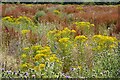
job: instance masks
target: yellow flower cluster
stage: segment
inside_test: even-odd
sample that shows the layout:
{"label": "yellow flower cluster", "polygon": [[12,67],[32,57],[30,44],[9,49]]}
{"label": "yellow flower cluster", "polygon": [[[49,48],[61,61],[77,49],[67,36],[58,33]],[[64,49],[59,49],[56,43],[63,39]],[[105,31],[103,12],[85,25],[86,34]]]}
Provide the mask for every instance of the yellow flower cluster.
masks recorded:
{"label": "yellow flower cluster", "polygon": [[80,35],[75,37],[75,41],[85,42],[88,38],[83,35]]}
{"label": "yellow flower cluster", "polygon": [[79,10],[83,10],[82,6],[77,6],[76,9]]}
{"label": "yellow flower cluster", "polygon": [[71,30],[72,33],[76,33],[76,31],[75,30]]}
{"label": "yellow flower cluster", "polygon": [[45,64],[39,64],[39,68],[41,69],[45,68]]}
{"label": "yellow flower cluster", "polygon": [[24,64],[22,64],[21,67],[23,68],[27,68],[28,67],[26,63]]}
{"label": "yellow flower cluster", "polygon": [[70,38],[71,34],[75,34],[77,32],[75,30],[71,30],[67,28],[62,29],[64,30],[53,30],[48,32],[47,36],[51,39],[55,40],[59,40],[61,38],[66,38],[64,37]]}
{"label": "yellow flower cluster", "polygon": [[114,37],[107,36],[99,35],[94,35],[92,38],[92,39],[95,43],[96,45],[97,43],[97,46],[99,49],[104,48],[104,49],[108,48],[112,48],[116,47],[117,43],[117,39]]}
{"label": "yellow flower cluster", "polygon": [[[48,38],[52,41],[54,40],[54,42],[57,42],[58,44],[57,45],[58,48],[60,48],[60,49],[66,49],[66,50],[69,49],[70,47],[72,48],[73,46],[71,44],[76,44],[74,46],[77,46],[77,44],[82,42],[82,43],[84,42],[87,41],[87,37],[83,35],[80,36],[77,36],[75,37],[76,31],[72,29],[72,30],[69,29],[68,28],[64,28],[63,30],[53,30],[53,31],[50,31],[48,33],[49,35]],[[51,36],[51,37],[50,36]],[[49,37],[50,37],[50,38]]]}
{"label": "yellow flower cluster", "polygon": [[69,40],[71,39],[66,37],[65,38],[61,38],[58,40],[59,46],[62,50],[63,49],[68,48],[70,44],[71,44],[73,43]]}
{"label": "yellow flower cluster", "polygon": [[52,56],[51,52],[52,53],[49,47],[47,46],[43,47],[41,49],[37,50],[36,49],[36,53],[37,53],[34,58],[36,61],[37,61],[41,59],[42,57],[46,58],[50,56],[51,54]]}
{"label": "yellow flower cluster", "polygon": [[49,31],[47,35],[49,36],[49,34],[55,34],[57,32],[56,28],[55,30]]}
{"label": "yellow flower cluster", "polygon": [[[46,64],[46,62],[52,63],[56,63],[61,64],[61,60],[60,62],[59,57],[58,59],[55,53],[54,55],[51,51],[50,47],[49,46],[45,46],[43,47],[40,45],[36,45],[34,46],[23,48],[24,52],[25,51],[29,49],[31,51],[22,54],[21,57],[24,58],[22,59],[27,61],[22,61],[25,63],[22,63],[22,66],[21,64],[22,68],[32,68],[35,70],[39,70],[44,69],[44,68]],[[26,64],[29,60],[30,62],[32,59],[32,62],[28,63],[33,66],[29,67],[29,66],[30,65]],[[31,53],[31,54],[28,53],[32,52]],[[36,64],[37,62],[37,66]],[[27,55],[28,54],[30,55]]]}
{"label": "yellow flower cluster", "polygon": [[39,71],[39,66],[34,66],[34,68],[33,69],[37,71]]}
{"label": "yellow flower cluster", "polygon": [[27,69],[31,66],[30,65],[29,63],[23,63],[23,65],[22,63],[20,67],[23,69]]}
{"label": "yellow flower cluster", "polygon": [[15,22],[15,18],[12,17],[14,16],[9,16],[2,18],[3,23],[4,21]]}
{"label": "yellow flower cluster", "polygon": [[28,24],[32,26],[35,26],[32,20],[29,18],[25,16],[20,16],[17,18],[12,17],[14,16],[9,16],[2,18],[2,22],[7,22],[5,21],[11,22],[15,24],[21,24],[19,23],[24,24]]}
{"label": "yellow flower cluster", "polygon": [[38,53],[46,53],[50,51],[46,49],[42,50],[35,51]]}
{"label": "yellow flower cluster", "polygon": [[61,32],[62,34],[66,34],[71,32],[71,30],[67,28],[64,28]]}
{"label": "yellow flower cluster", "polygon": [[33,23],[31,19],[25,16],[19,16],[16,20],[16,22],[22,22],[30,24]]}
{"label": "yellow flower cluster", "polygon": [[43,46],[37,45],[33,46],[30,48],[33,50],[37,50],[41,48]]}
{"label": "yellow flower cluster", "polygon": [[60,39],[59,40],[60,43],[65,43],[69,41],[69,38],[62,38]]}
{"label": "yellow flower cluster", "polygon": [[90,22],[77,22],[73,23],[76,24],[77,28],[83,29],[84,28],[91,29],[89,28],[94,26],[94,24],[90,24]]}
{"label": "yellow flower cluster", "polygon": [[112,43],[118,40],[114,37],[107,36],[99,35],[94,35],[93,38],[94,41],[99,41],[97,42],[104,43],[108,42]]}
{"label": "yellow flower cluster", "polygon": [[22,54],[21,56],[22,58],[26,58],[28,56],[26,54]]}
{"label": "yellow flower cluster", "polygon": [[29,30],[22,30],[21,32],[23,35],[29,33],[31,31]]}
{"label": "yellow flower cluster", "polygon": [[54,53],[49,59],[50,62],[60,62],[60,61]]}
{"label": "yellow flower cluster", "polygon": [[46,46],[44,48],[40,48],[42,49],[36,51],[37,53],[41,53],[46,54],[51,52],[50,47]]}
{"label": "yellow flower cluster", "polygon": [[58,37],[68,37],[70,34],[71,33],[74,31],[67,28],[64,28],[64,29],[60,31],[59,29],[56,34],[53,36]]}
{"label": "yellow flower cluster", "polygon": [[60,14],[60,12],[61,11],[57,10],[52,11],[56,14]]}
{"label": "yellow flower cluster", "polygon": [[39,64],[39,65],[34,67],[33,69],[37,71],[42,70],[46,67],[45,64],[41,63],[43,64]]}
{"label": "yellow flower cluster", "polygon": [[45,54],[36,54],[34,58],[36,59],[34,60],[39,60],[40,58],[45,56]]}
{"label": "yellow flower cluster", "polygon": [[27,51],[31,48],[28,47],[23,48],[24,51]]}
{"label": "yellow flower cluster", "polygon": [[41,47],[38,51],[37,49],[36,52],[37,53],[34,58],[37,59],[39,58],[37,57],[44,57],[42,56],[46,57],[49,57],[54,55],[55,56],[57,55],[53,54],[52,53],[50,49],[51,48],[47,46],[43,46],[45,47]]}

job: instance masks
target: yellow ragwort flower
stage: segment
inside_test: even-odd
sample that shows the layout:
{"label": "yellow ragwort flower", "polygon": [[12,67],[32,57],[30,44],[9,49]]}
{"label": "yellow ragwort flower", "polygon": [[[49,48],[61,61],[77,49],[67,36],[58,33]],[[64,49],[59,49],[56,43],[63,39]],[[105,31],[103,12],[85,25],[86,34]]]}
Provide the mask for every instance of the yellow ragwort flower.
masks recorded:
{"label": "yellow ragwort flower", "polygon": [[41,46],[40,45],[36,45],[31,47],[33,51],[34,50],[37,50],[41,48]]}
{"label": "yellow ragwort flower", "polygon": [[45,64],[39,64],[39,68],[41,69],[45,68]]}
{"label": "yellow ragwort flower", "polygon": [[42,54],[48,53],[48,50],[46,49],[42,49],[44,50],[40,50],[40,53],[44,53]]}
{"label": "yellow ragwort flower", "polygon": [[69,38],[62,38],[60,39],[59,40],[60,43],[65,43],[69,41]]}
{"label": "yellow ragwort flower", "polygon": [[76,31],[75,30],[71,30],[72,33],[76,33]]}
{"label": "yellow ragwort flower", "polygon": [[31,48],[28,47],[23,48],[24,51],[27,51]]}
{"label": "yellow ragwort flower", "polygon": [[5,17],[1,20],[4,21],[14,22],[14,20],[13,16],[9,16]]}
{"label": "yellow ragwort flower", "polygon": [[34,58],[36,59],[34,60],[39,60],[40,58],[44,56],[44,54],[36,54]]}
{"label": "yellow ragwort flower", "polygon": [[49,61],[50,59],[50,62],[54,62],[55,61],[55,57],[50,57]]}
{"label": "yellow ragwort flower", "polygon": [[52,11],[56,14],[60,14],[60,12],[61,11],[57,10]]}
{"label": "yellow ragwort flower", "polygon": [[79,36],[77,36],[75,37],[75,41],[78,41],[85,42],[88,38],[83,35]]}
{"label": "yellow ragwort flower", "polygon": [[93,27],[96,25],[92,24],[90,25]]}
{"label": "yellow ragwort flower", "polygon": [[30,32],[30,30],[22,30],[21,32],[22,34],[26,34]]}
{"label": "yellow ragwort flower", "polygon": [[23,63],[25,64],[21,64],[21,68],[27,68],[28,67],[27,63]]}
{"label": "yellow ragwort flower", "polygon": [[[92,39],[93,39],[93,40],[97,45],[98,46],[99,46],[104,49],[108,48],[112,48],[116,47],[118,41],[117,40],[115,37],[106,36],[102,35],[94,35]],[[98,47],[97,49],[99,49]]]}
{"label": "yellow ragwort flower", "polygon": [[76,68],[81,69],[82,69],[82,66],[79,66]]}
{"label": "yellow ragwort flower", "polygon": [[22,58],[26,58],[28,56],[26,54],[22,54],[21,56]]}
{"label": "yellow ragwort flower", "polygon": [[82,6],[77,6],[76,9],[79,10],[83,10]]}
{"label": "yellow ragwort flower", "polygon": [[33,69],[37,71],[39,70],[39,66],[35,66]]}

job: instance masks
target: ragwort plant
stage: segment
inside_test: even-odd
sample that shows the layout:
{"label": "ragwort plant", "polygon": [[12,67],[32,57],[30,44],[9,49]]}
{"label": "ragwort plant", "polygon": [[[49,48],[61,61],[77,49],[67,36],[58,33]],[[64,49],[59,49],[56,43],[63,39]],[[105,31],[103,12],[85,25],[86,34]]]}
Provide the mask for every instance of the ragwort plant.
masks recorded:
{"label": "ragwort plant", "polygon": [[13,27],[13,25],[15,29],[20,30],[29,29],[30,30],[34,30],[35,26],[36,27],[32,20],[29,18],[25,16],[20,16],[17,18],[12,17],[14,16],[8,16],[3,18],[2,19],[2,26]]}
{"label": "ragwort plant", "polygon": [[94,56],[94,62],[93,66],[94,64],[93,71],[94,71],[93,75],[96,77],[118,77],[118,74],[117,76],[119,68],[120,67],[118,63],[119,63],[119,53],[117,53],[118,49],[117,46],[118,48],[118,40],[114,37],[99,35],[94,35],[92,38],[93,42],[92,43],[92,48]]}
{"label": "ragwort plant", "polygon": [[55,78],[59,77],[59,75],[62,69],[62,63],[59,58],[58,58],[56,54],[52,53],[50,48],[49,46],[45,46],[43,47],[39,45],[34,45],[30,47],[27,47],[23,48],[23,51],[21,55],[21,63],[20,68],[22,71],[26,71],[30,69],[32,69],[36,72],[36,76],[42,78],[40,77],[45,78]]}
{"label": "ragwort plant", "polygon": [[[81,35],[87,35],[85,36],[89,35],[93,35],[92,31],[93,33],[93,30],[94,24],[92,24],[89,22],[76,22],[73,24],[76,24],[76,27],[79,31]],[[90,34],[90,32],[91,32],[91,33]]]}
{"label": "ragwort plant", "polygon": [[[72,41],[70,40],[73,40],[74,34],[76,31],[75,30],[71,30],[67,28],[66,28],[62,30],[55,30],[49,31],[47,35],[48,39],[48,44],[50,45],[51,49],[53,52],[54,53],[55,53],[60,56],[62,61],[63,61],[63,66],[64,64],[63,71],[66,72],[67,72],[72,64],[71,65],[72,57],[72,49],[73,45],[72,47]],[[70,62],[69,64],[67,63]]]}
{"label": "ragwort plant", "polygon": [[[48,37],[48,42],[50,46],[52,51],[61,57],[62,62],[63,60],[63,66],[64,64],[63,68],[63,72],[65,72],[65,73],[71,70],[69,69],[72,68],[74,66],[79,66],[84,67],[84,63],[83,65],[84,62],[80,62],[85,60],[85,54],[84,56],[85,52],[85,48],[87,37],[83,36],[85,35],[80,35],[75,37],[76,32],[75,30],[71,30],[67,28],[62,29],[64,30],[55,30],[49,31],[47,35]],[[74,64],[73,62],[74,60]],[[68,63],[69,61],[69,65]]]}

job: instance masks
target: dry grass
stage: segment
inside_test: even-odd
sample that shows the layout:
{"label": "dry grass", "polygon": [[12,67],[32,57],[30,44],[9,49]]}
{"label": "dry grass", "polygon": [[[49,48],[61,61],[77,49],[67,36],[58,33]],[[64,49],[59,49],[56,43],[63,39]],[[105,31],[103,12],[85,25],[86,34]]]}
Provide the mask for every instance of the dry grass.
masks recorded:
{"label": "dry grass", "polygon": [[14,56],[9,56],[6,51],[8,50],[2,51],[4,50],[0,49],[0,66],[1,64],[0,68],[4,67],[5,69],[10,70],[8,69],[15,70],[18,68],[18,64],[17,66],[16,61],[17,61]]}
{"label": "dry grass", "polygon": [[17,64],[17,60],[14,55],[10,56],[12,55],[8,55],[8,51],[7,46],[5,48],[4,45],[2,43],[2,33],[1,35],[2,31],[1,26],[0,28],[0,68],[4,67],[4,68],[8,70],[8,69],[15,70],[18,68]]}

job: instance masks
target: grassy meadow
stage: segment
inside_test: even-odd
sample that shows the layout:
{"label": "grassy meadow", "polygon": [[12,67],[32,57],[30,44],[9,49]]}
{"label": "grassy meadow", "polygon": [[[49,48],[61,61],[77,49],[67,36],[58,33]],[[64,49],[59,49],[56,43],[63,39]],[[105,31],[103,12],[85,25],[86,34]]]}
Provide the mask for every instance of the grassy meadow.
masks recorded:
{"label": "grassy meadow", "polygon": [[88,5],[68,4],[64,5],[60,4],[0,4],[1,9],[0,10],[1,14],[0,33],[0,68],[1,70],[0,77],[5,78],[120,78],[120,26],[119,22],[120,16],[120,10],[119,5]]}

